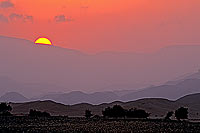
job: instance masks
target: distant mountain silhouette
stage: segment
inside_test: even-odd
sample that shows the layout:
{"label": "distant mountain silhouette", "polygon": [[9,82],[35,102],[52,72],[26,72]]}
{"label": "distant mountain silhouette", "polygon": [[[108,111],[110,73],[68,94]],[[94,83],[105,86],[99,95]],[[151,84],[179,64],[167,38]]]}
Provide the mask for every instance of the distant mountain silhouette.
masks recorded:
{"label": "distant mountain silhouette", "polygon": [[25,102],[29,100],[29,99],[20,94],[16,92],[9,92],[0,97],[0,101],[3,102]]}
{"label": "distant mountain silhouette", "polygon": [[[183,96],[190,94],[196,93],[200,93],[200,79],[192,79],[198,77],[199,72],[194,74],[188,75],[179,80],[178,79],[175,85],[175,83],[170,85],[166,84],[158,86],[154,86],[145,88],[137,91],[132,90],[116,91],[108,91],[102,92],[86,93],[79,91],[74,91],[67,93],[52,93],[41,96],[40,96],[33,98],[29,98],[29,101],[46,100],[50,100],[68,105],[83,103],[95,104],[108,103],[119,100],[122,101],[131,101],[144,98],[164,98],[172,100],[175,100]],[[13,88],[20,84],[17,84],[12,80],[8,80],[9,85],[13,84]],[[13,102],[19,102],[14,100],[12,95],[8,95],[6,100],[9,101],[9,98]],[[27,88],[30,89],[30,87],[26,85],[27,86],[20,86],[25,89]],[[7,81],[6,78],[1,79],[5,79],[1,81]],[[31,83],[32,87],[36,85],[32,84]],[[196,76],[191,76],[194,75]]]}
{"label": "distant mountain silhouette", "polygon": [[139,88],[146,88],[147,86],[154,85],[158,86],[184,73],[190,73],[194,70],[199,69],[200,59],[199,61],[200,53],[200,45],[191,45],[169,46],[152,53],[140,53],[142,54],[125,52],[106,52],[95,54],[86,54],[79,51],[53,46],[36,45],[30,41],[22,39],[0,36],[0,76],[5,76],[10,78],[20,84],[20,85],[5,87],[0,85],[0,93],[4,93],[10,91],[18,92],[25,95],[25,96],[32,97],[36,95],[41,95],[50,92],[70,92],[76,90],[87,92],[91,92],[125,90],[135,90]]}
{"label": "distant mountain silhouette", "polygon": [[195,73],[187,76],[183,79],[200,79],[200,70],[199,68],[198,72]]}
{"label": "distant mountain silhouette", "polygon": [[73,92],[61,94],[54,94],[46,95],[38,99],[43,100],[51,100],[62,103],[67,104],[71,104],[86,103],[97,104],[111,102],[116,100],[119,99],[119,95],[118,97],[115,93],[111,92],[97,92],[89,94],[78,91],[75,91]]}
{"label": "distant mountain silhouette", "polygon": [[184,104],[188,104],[186,105],[192,104],[190,105],[200,104],[200,93],[195,93],[197,94],[193,94],[187,95],[177,100],[177,102]]}
{"label": "distant mountain silhouette", "polygon": [[[1,94],[5,94],[5,93],[14,91],[29,97],[30,99],[34,96],[38,96],[38,95],[42,94],[44,95],[47,91],[48,93],[50,89],[51,90],[55,89],[55,88],[59,90],[60,89],[66,89],[63,87],[57,86],[53,84],[43,83],[26,83],[20,82],[4,76],[0,76],[0,90]],[[34,95],[30,94],[32,93],[36,94]]]}
{"label": "distant mountain silhouette", "polygon": [[198,72],[191,74],[186,74],[180,77],[173,81],[169,81],[163,85],[150,87],[139,90],[140,91],[130,93],[122,96],[120,100],[125,101],[134,100],[144,98],[153,98],[151,97],[158,98],[165,98],[173,100],[175,100],[185,95],[196,93],[199,93],[200,91],[200,69]]}
{"label": "distant mountain silhouette", "polygon": [[74,92],[66,93],[58,93],[48,94],[41,97],[31,98],[26,98],[21,94],[16,92],[12,92],[6,93],[2,96],[0,97],[0,101],[13,102],[20,102],[29,101],[46,100],[50,100],[61,103],[68,105],[82,103],[99,104],[103,103],[107,103],[118,100],[119,98],[119,96],[112,92],[100,92],[90,93],[92,94],[85,93],[78,91],[72,91]]}
{"label": "distant mountain silhouette", "polygon": [[184,80],[191,79],[200,79],[200,70],[197,70],[199,71],[192,74],[186,74],[175,79],[176,80],[169,81],[164,84],[168,85],[175,85],[184,81]]}
{"label": "distant mountain silhouette", "polygon": [[97,105],[88,104],[86,103],[71,105],[66,105],[58,103],[51,101],[38,101],[23,103],[14,103],[10,105],[14,108],[13,109],[12,113],[17,114],[28,114],[29,110],[32,109],[36,109],[42,111],[46,111],[50,113],[52,114],[50,115],[56,115],[77,116],[83,116],[85,112],[86,109],[92,110],[93,114],[101,115],[101,111],[107,107],[110,107],[116,105],[120,105],[125,108],[127,109],[132,108],[136,108],[143,109],[150,113],[151,113],[150,117],[164,117],[168,111],[174,111],[181,106],[184,106],[189,108],[189,117],[192,118],[199,119],[200,117],[197,112],[200,112],[200,104],[199,100],[200,94],[193,94],[181,98],[175,101],[171,101],[166,99],[156,98],[150,98],[127,102],[119,102],[105,103]]}
{"label": "distant mountain silhouette", "polygon": [[196,93],[200,92],[200,79],[187,79],[175,85],[164,85],[147,88],[140,91],[128,94],[121,97],[121,100],[125,101],[129,101],[144,98],[150,98],[154,97],[161,98],[165,98],[173,100],[177,99],[185,95],[192,94],[192,93]]}

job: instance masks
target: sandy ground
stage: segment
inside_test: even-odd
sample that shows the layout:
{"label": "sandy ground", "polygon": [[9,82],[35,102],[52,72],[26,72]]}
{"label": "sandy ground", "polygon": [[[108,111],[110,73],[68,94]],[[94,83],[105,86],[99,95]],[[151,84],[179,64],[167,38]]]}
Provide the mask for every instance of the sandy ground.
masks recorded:
{"label": "sandy ground", "polygon": [[40,133],[61,132],[67,132],[71,133],[76,132],[110,132],[114,132],[135,133],[154,133],[159,132],[166,133],[175,132],[179,133],[184,132],[199,132],[200,130],[200,123],[198,122],[190,122],[186,121],[182,122],[173,121],[153,120],[130,120],[117,119],[119,120],[114,119],[110,120],[96,119],[92,119],[88,120],[84,118],[77,118],[59,117],[41,118],[19,117],[11,117],[3,118],[4,117],[0,118],[0,132],[5,133],[13,132],[14,133],[20,132],[21,133],[31,132],[34,133]]}

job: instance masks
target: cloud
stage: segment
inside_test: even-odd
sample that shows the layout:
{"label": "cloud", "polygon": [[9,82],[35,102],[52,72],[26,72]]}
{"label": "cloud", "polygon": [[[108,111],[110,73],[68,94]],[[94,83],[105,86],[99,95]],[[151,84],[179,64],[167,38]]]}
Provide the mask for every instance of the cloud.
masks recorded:
{"label": "cloud", "polygon": [[66,17],[63,15],[57,15],[59,16],[55,16],[54,19],[56,22],[66,22]]}
{"label": "cloud", "polygon": [[10,14],[9,18],[13,21],[14,20],[18,20],[23,19],[23,15],[14,13],[13,13],[11,14]]}
{"label": "cloud", "polygon": [[74,20],[70,17],[66,18],[65,15],[57,15],[59,16],[55,16],[54,19],[55,22],[69,22]]}
{"label": "cloud", "polygon": [[0,8],[10,8],[14,7],[14,5],[10,0],[6,0],[1,2],[0,3]]}
{"label": "cloud", "polygon": [[0,15],[0,22],[8,23],[9,22],[7,17],[1,14]]}
{"label": "cloud", "polygon": [[33,22],[33,16],[25,16],[25,20],[28,21]]}
{"label": "cloud", "polygon": [[33,16],[25,15],[14,13],[12,13],[12,15],[11,13],[9,17],[11,21],[16,21],[29,22],[33,22]]}

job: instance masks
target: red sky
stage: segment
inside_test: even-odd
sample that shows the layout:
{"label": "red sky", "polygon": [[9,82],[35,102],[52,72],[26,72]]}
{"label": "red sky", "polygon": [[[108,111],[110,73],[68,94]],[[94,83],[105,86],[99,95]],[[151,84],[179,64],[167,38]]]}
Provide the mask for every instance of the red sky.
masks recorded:
{"label": "red sky", "polygon": [[200,44],[200,18],[199,14],[200,10],[200,0],[0,0],[0,35],[22,38],[34,41],[39,36],[45,36],[51,39],[54,44],[55,45],[91,53],[105,51],[125,51],[146,52],[158,49],[167,45],[180,44]]}

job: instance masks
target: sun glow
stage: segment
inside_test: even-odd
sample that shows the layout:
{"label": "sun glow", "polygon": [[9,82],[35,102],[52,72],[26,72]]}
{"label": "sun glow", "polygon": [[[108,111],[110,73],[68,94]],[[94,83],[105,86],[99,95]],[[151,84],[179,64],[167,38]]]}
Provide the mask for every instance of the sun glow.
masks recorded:
{"label": "sun glow", "polygon": [[35,44],[49,45],[54,45],[52,43],[48,38],[44,37],[39,37],[41,38],[36,39]]}

